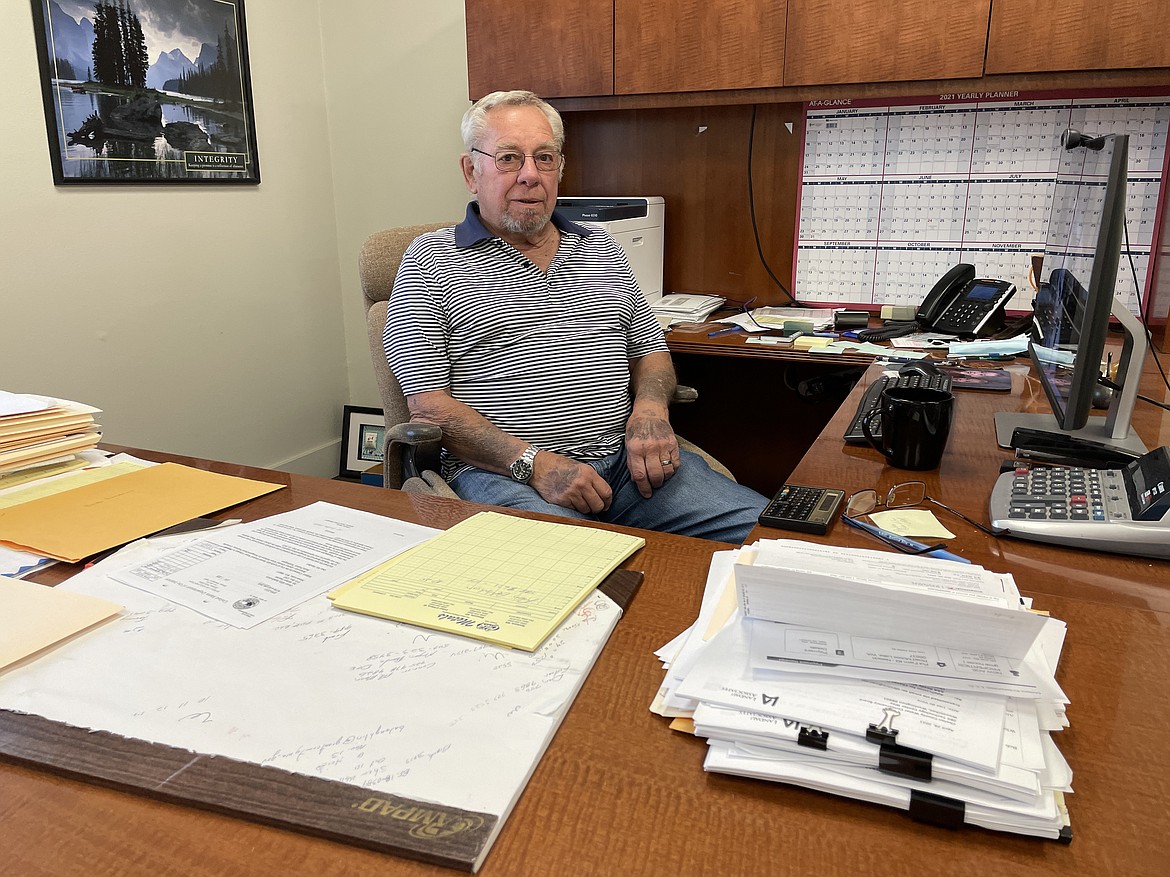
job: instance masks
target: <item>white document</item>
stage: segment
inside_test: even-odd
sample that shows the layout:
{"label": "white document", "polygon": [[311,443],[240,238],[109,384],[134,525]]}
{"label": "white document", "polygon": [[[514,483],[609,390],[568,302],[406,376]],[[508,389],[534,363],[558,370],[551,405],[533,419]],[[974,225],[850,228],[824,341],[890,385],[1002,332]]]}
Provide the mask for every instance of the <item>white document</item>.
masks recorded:
{"label": "white document", "polygon": [[[824,739],[825,749],[814,749],[799,742],[800,732],[807,729],[799,723],[745,711],[702,704],[694,712],[695,733],[710,739],[731,742],[744,747],[754,747],[764,758],[770,751],[780,755],[796,753],[815,763],[819,760],[874,769],[880,764],[880,751],[878,746],[862,737],[841,732],[829,732]],[[1038,774],[1043,767],[1031,770],[1001,763],[994,773],[942,758],[932,758],[930,768],[932,777],[977,789],[989,794],[1026,802],[1033,800],[1043,791]]]}
{"label": "white document", "polygon": [[666,716],[689,715],[696,705],[695,700],[677,695],[677,687],[686,676],[711,637],[727,623],[730,618],[739,618],[735,608],[732,571],[735,560],[743,549],[714,552],[710,565],[699,615],[695,623],[686,631],[678,650],[671,661],[662,685],[650,709],[655,713]]}
{"label": "white document", "polygon": [[[535,653],[526,653],[334,609],[325,596],[313,598],[247,630],[218,623],[159,596],[115,582],[106,572],[137,563],[152,547],[139,542],[58,586],[123,604],[126,614],[60,647],[46,658],[0,675],[0,708],[34,714],[65,723],[342,782],[405,797],[506,817],[622,612],[601,592],[592,593]],[[382,551],[389,555],[436,531],[396,522],[416,535],[386,540]]]}
{"label": "white document", "polygon": [[815,630],[795,625],[749,620],[752,668],[765,672],[820,675],[841,678],[883,680],[922,685],[935,685],[949,689],[995,693],[1014,697],[1037,698],[1041,692],[1021,671],[1022,662],[982,652],[973,652],[926,644],[876,638],[836,631]]}
{"label": "white document", "polygon": [[21,394],[0,390],[0,417],[22,415],[47,410],[53,403],[43,397]]}
{"label": "white document", "polygon": [[734,622],[710,640],[675,693],[700,701],[791,719],[810,726],[863,735],[870,724],[898,731],[897,743],[993,771],[998,764],[1007,698],[992,695],[947,691],[938,688],[858,680],[794,680],[776,677],[758,678],[751,672],[746,625]]}
{"label": "white document", "polygon": [[[712,742],[704,766],[706,770],[787,783],[902,809],[909,809],[911,789],[908,783],[870,771],[840,767],[831,767],[796,756],[788,758],[761,757],[750,749],[721,742]],[[994,799],[946,782],[931,784],[943,796],[965,800],[963,822],[992,829],[1055,839],[1068,823],[1059,795],[1049,791],[1028,804],[1008,799]]]}
{"label": "white document", "polygon": [[741,611],[747,617],[879,638],[932,644],[960,650],[985,653],[1020,660],[1028,653],[1044,624],[1043,618],[1023,610],[1010,575],[991,573],[980,566],[856,549],[847,549],[793,540],[762,540],[756,543],[755,563],[737,562],[735,573]]}
{"label": "white document", "polygon": [[211,531],[198,540],[111,574],[120,582],[156,594],[226,624],[248,629],[351,579],[409,547],[426,540],[435,532],[427,528],[319,501],[309,506],[221,531]]}

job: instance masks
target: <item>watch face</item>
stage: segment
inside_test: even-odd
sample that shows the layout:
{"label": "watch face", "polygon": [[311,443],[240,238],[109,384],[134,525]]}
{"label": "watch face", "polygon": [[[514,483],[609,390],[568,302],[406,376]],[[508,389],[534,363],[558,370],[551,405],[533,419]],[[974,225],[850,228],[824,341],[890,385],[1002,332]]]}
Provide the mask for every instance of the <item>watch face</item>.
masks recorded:
{"label": "watch face", "polygon": [[530,480],[533,471],[531,462],[523,457],[514,462],[511,467],[511,473],[513,478],[518,481],[526,483]]}

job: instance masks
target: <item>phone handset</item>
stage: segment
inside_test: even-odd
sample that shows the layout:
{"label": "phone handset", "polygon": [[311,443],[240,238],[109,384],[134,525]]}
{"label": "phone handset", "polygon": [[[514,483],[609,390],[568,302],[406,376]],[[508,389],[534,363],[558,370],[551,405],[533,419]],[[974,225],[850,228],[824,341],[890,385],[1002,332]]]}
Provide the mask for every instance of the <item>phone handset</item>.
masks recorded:
{"label": "phone handset", "polygon": [[888,322],[884,326],[865,330],[859,334],[859,339],[871,341],[883,341],[933,329],[935,321],[943,312],[960,294],[965,285],[975,278],[976,274],[974,266],[961,263],[952,268],[937,281],[916,312],[915,320],[903,322]]}
{"label": "phone handset", "polygon": [[[1015,293],[1015,286],[1010,281],[976,278],[973,267],[968,265],[958,265],[945,276],[935,287],[944,287],[937,297],[933,291],[921,307],[919,323],[936,332],[968,337],[986,337],[1001,329],[1005,322],[1005,304]],[[930,310],[929,318],[921,313]],[[954,281],[947,281],[954,274]]]}
{"label": "phone handset", "polygon": [[946,309],[959,298],[966,286],[976,278],[976,269],[971,264],[959,263],[949,270],[939,279],[920,305],[916,315],[916,321],[922,329],[934,328],[936,322]]}
{"label": "phone handset", "polygon": [[929,292],[918,309],[914,321],[887,324],[881,328],[869,329],[859,333],[859,339],[875,341],[887,340],[915,333],[928,331],[959,336],[980,337],[992,334],[1003,325],[1005,304],[1015,292],[1015,286],[1008,281],[977,278],[974,266],[961,262],[946,272]]}

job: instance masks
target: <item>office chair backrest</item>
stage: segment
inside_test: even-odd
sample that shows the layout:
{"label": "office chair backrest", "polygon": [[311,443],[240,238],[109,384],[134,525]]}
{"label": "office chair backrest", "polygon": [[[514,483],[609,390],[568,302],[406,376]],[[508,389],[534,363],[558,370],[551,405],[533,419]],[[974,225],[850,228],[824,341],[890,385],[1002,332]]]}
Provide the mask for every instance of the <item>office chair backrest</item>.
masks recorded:
{"label": "office chair backrest", "polygon": [[[455,225],[453,221],[387,229],[371,234],[364,243],[359,256],[359,276],[365,302],[368,339],[376,379],[383,405],[387,428],[409,421],[410,417],[401,388],[390,369],[385,357],[382,340],[387,314],[387,304],[405,250],[414,239],[423,233]],[[401,461],[396,455],[386,454],[383,462],[384,484],[388,487],[402,487]]]}

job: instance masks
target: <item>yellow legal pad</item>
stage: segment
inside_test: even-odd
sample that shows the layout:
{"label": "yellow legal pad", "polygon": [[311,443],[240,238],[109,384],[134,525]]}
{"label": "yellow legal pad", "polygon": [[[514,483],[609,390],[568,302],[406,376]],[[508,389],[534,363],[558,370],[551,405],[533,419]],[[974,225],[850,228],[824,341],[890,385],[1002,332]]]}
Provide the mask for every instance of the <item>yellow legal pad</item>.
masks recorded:
{"label": "yellow legal pad", "polygon": [[493,512],[479,513],[330,594],[336,607],[533,652],[605,577],[646,542],[639,537],[576,525],[529,520]]}
{"label": "yellow legal pad", "polygon": [[178,524],[280,489],[283,485],[218,474],[171,463],[164,463],[0,510],[0,544],[69,562],[78,562],[84,558]]}

